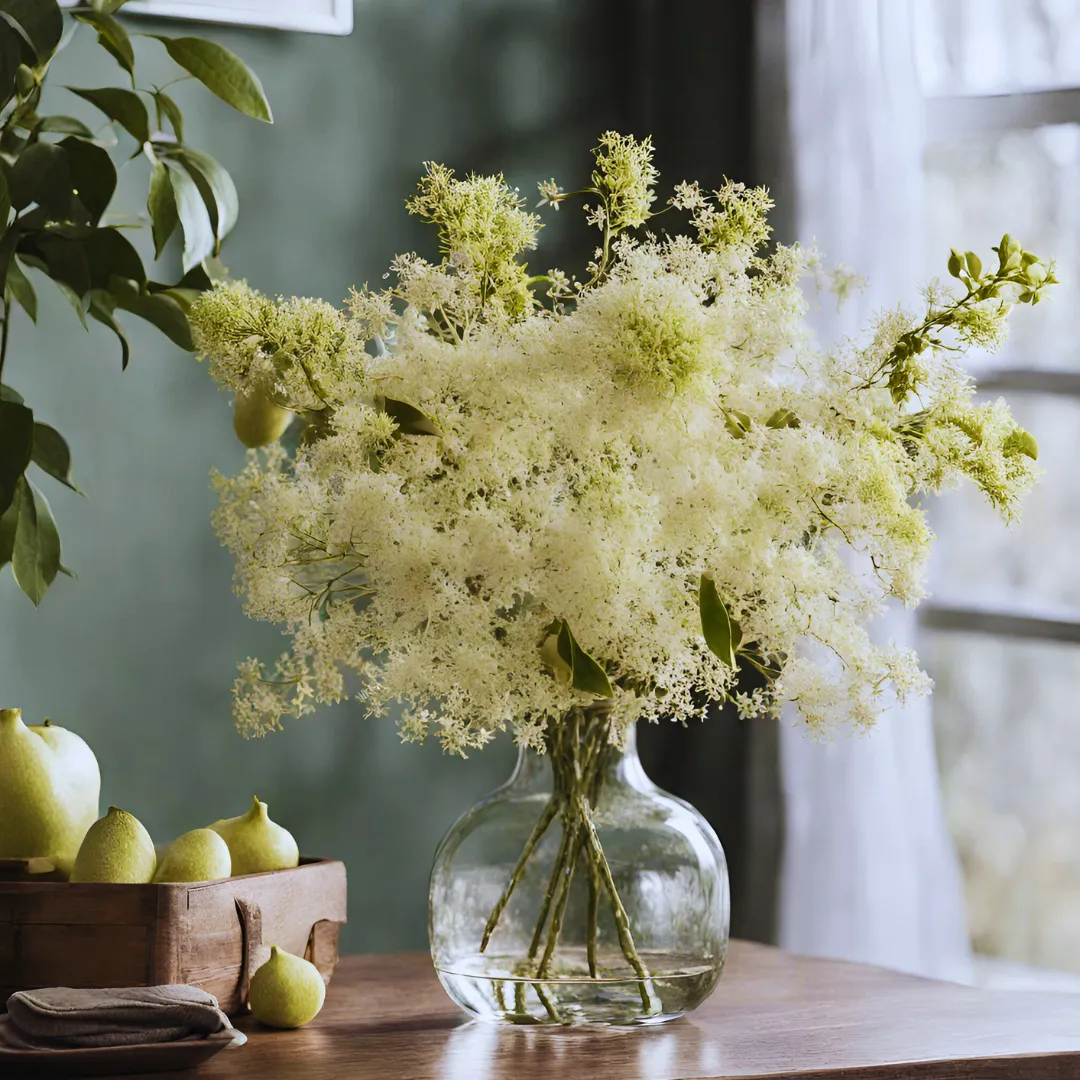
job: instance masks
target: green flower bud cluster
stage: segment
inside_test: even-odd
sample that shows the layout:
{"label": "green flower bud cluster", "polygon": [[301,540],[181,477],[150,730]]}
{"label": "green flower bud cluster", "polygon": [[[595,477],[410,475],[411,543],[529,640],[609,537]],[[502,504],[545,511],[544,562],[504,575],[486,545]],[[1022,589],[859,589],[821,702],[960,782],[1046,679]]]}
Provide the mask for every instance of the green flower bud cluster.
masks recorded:
{"label": "green flower bud cluster", "polygon": [[1046,288],[1056,283],[1053,264],[1045,265],[1038,256],[1025,250],[1007,233],[993,250],[998,256],[998,268],[992,272],[984,272],[982,261],[975,252],[952,250],[948,262],[949,273],[966,287],[966,294],[941,307],[932,303],[924,321],[898,338],[892,350],[868,385],[875,385],[882,376],[895,403],[903,404],[925,380],[926,370],[917,358],[928,349],[947,349],[952,347],[939,334],[949,331],[961,345],[994,349],[1001,339],[1009,309],[1015,303],[1037,304],[1044,297]]}

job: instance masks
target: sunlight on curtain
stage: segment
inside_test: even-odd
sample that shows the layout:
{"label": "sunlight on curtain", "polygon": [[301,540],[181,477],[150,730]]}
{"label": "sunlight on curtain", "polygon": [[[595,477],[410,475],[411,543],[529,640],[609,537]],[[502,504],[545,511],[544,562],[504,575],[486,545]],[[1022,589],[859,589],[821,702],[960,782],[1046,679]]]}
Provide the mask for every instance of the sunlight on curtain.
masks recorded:
{"label": "sunlight on curtain", "polygon": [[[927,975],[966,979],[970,973],[960,874],[941,807],[929,706],[923,702],[904,710],[888,710],[870,735],[840,736],[830,742],[809,741],[795,722],[783,727],[781,751],[787,812],[780,920],[780,944],[795,951],[870,962]],[[864,329],[869,317],[881,304],[915,300],[920,258],[922,102],[914,68],[910,6],[889,0],[789,0],[787,14],[790,125],[799,240],[818,242],[831,264],[842,260],[871,277],[871,286],[839,312],[824,298],[815,321],[823,342]],[[876,627],[882,637],[910,641],[915,627],[909,613],[893,612]]]}

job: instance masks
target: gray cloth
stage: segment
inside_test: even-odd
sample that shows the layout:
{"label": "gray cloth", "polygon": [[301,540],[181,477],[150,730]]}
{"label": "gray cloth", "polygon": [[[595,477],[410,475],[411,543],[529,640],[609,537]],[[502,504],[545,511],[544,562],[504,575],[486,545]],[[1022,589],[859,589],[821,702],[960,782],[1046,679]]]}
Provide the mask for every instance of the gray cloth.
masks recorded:
{"label": "gray cloth", "polygon": [[204,1037],[222,1031],[234,1031],[233,1045],[241,1045],[247,1038],[234,1029],[213,996],[192,986],[172,985],[168,986],[111,989],[75,989],[62,987],[16,992],[7,1001],[8,1019],[0,1027],[0,1039],[13,1047],[23,1049],[65,1049],[121,1046],[172,1041],[195,1037]]}

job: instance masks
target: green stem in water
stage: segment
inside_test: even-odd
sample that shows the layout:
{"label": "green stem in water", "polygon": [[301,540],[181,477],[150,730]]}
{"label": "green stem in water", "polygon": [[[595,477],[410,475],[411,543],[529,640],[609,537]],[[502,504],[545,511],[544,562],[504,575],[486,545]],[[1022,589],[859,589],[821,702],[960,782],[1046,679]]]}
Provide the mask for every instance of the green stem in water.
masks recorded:
{"label": "green stem in water", "polygon": [[525,868],[537,845],[543,837],[558,811],[559,804],[553,795],[548,801],[529,838],[512,872],[509,883],[497,902],[488,919],[480,947],[481,954],[485,951],[496,926],[515,889],[524,875]]}

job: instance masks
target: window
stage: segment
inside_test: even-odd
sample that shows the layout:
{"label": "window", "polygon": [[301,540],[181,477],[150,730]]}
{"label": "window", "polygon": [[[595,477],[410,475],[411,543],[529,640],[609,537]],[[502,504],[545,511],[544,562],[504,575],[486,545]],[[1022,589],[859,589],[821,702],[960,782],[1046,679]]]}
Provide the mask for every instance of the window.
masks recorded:
{"label": "window", "polygon": [[932,600],[922,609],[923,639],[920,653],[937,684],[934,705],[943,788],[949,819],[965,870],[969,914],[976,950],[1033,964],[1080,970],[1080,707],[1076,705],[1080,683],[1080,342],[1074,323],[1080,304],[1080,0],[921,0],[917,7],[920,79],[926,96],[925,200],[928,276],[941,273],[941,259],[950,246],[986,253],[1006,229],[1043,257],[1057,259],[1061,283],[1049,308],[1018,311],[1005,349],[995,357],[975,357],[980,394],[1007,393],[1019,421],[1037,435],[1045,478],[1026,503],[1023,520],[1009,531],[991,527],[992,512],[968,490],[935,504],[932,517],[940,539],[931,569]]}

